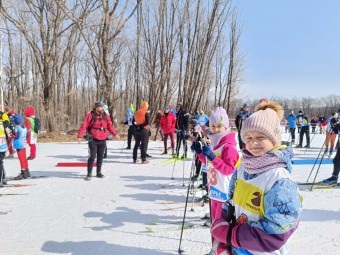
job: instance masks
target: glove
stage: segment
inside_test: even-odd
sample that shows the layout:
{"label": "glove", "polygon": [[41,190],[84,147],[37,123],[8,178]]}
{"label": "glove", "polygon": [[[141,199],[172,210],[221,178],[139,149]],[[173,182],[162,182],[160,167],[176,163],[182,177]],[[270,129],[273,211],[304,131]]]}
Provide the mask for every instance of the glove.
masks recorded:
{"label": "glove", "polygon": [[226,220],[222,218],[219,218],[213,221],[211,228],[211,234],[214,238],[216,240],[222,243],[226,244],[227,242],[228,230],[229,232],[230,225]]}
{"label": "glove", "polygon": [[228,246],[224,243],[222,243],[216,240],[214,240],[213,243],[212,249],[214,252],[214,254],[221,255],[232,255],[231,248],[232,247]]}
{"label": "glove", "polygon": [[197,154],[203,153],[202,152],[201,144],[200,143],[196,141],[197,142],[193,142],[191,146],[191,150],[194,151],[195,151],[196,155]]}
{"label": "glove", "polygon": [[208,160],[212,161],[214,160],[216,156],[213,152],[210,146],[203,146],[202,151],[203,155],[207,157],[208,159]]}

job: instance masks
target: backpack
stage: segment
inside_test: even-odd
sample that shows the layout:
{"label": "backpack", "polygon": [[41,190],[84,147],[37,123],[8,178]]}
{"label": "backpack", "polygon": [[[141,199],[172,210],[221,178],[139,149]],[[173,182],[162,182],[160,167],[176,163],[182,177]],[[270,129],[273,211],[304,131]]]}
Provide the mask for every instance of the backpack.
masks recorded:
{"label": "backpack", "polygon": [[[87,141],[91,141],[92,140],[92,136],[90,135],[90,131],[95,122],[96,122],[97,118],[96,114],[93,112],[91,112],[92,120],[91,118],[90,124],[89,124],[85,134],[84,137]],[[105,112],[105,111],[101,114],[103,115],[102,120],[108,121],[107,120],[107,116]]]}
{"label": "backpack", "polygon": [[40,131],[41,129],[41,121],[37,118],[33,118],[34,120],[35,125],[34,130],[34,131],[37,135]]}

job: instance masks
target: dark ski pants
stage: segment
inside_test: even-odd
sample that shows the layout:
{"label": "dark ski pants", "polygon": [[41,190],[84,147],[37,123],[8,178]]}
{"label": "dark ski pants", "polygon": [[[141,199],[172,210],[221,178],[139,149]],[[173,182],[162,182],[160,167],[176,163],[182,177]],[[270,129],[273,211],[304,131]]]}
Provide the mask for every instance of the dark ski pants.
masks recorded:
{"label": "dark ski pants", "polygon": [[241,130],[238,130],[238,134],[239,146],[240,150],[242,150],[244,146],[243,144],[244,144],[241,137]]}
{"label": "dark ski pants", "polygon": [[131,149],[131,145],[132,137],[136,136],[135,135],[135,127],[132,125],[130,125],[128,129],[128,135],[127,148]]}
{"label": "dark ski pants", "polygon": [[137,160],[137,153],[139,145],[141,145],[141,155],[142,161],[145,161],[147,152],[149,137],[149,130],[144,128],[141,130],[136,131],[135,136],[135,143],[133,151],[133,160]]}
{"label": "dark ski pants", "polygon": [[89,145],[90,155],[88,161],[87,171],[92,174],[93,165],[94,161],[96,158],[97,156],[97,173],[102,171],[101,170],[103,160],[104,152],[106,148],[106,140],[102,140],[92,139],[94,140],[90,141],[88,145]]}
{"label": "dark ski pants", "polygon": [[179,156],[180,149],[181,147],[181,143],[183,143],[183,156],[187,157],[187,140],[185,138],[184,131],[180,130],[178,131],[177,132],[176,149],[176,155]]}
{"label": "dark ski pants", "polygon": [[3,163],[3,160],[5,156],[6,152],[0,152],[0,184],[2,184],[4,179],[5,179],[5,171]]}
{"label": "dark ski pants", "polygon": [[303,141],[303,137],[305,133],[306,135],[307,145],[310,145],[310,139],[309,126],[303,126],[302,128],[301,126],[300,134],[300,138],[299,145],[302,146]]}
{"label": "dark ski pants", "polygon": [[294,140],[295,142],[295,129],[297,128],[290,128],[291,139],[293,143]]}
{"label": "dark ski pants", "polygon": [[340,150],[338,149],[335,156],[333,160],[333,164],[336,165],[340,165]]}

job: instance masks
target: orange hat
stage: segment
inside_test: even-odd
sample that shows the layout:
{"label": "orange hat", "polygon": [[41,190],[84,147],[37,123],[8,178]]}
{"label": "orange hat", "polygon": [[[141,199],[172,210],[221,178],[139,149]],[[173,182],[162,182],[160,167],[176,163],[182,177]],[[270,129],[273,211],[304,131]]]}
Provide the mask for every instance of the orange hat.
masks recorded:
{"label": "orange hat", "polygon": [[143,101],[141,107],[144,108],[148,108],[149,105],[147,101]]}

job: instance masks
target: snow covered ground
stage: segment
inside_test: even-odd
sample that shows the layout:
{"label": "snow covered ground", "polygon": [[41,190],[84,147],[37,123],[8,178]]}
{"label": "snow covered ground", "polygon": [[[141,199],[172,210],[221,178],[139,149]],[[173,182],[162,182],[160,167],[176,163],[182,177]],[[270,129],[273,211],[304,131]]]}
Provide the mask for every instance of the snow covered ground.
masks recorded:
{"label": "snow covered ground", "polygon": [[[170,156],[160,155],[163,150],[162,141],[150,142],[148,152],[153,156],[149,165],[132,164],[132,150],[121,150],[127,144],[122,141],[109,141],[108,146],[108,158],[104,160],[103,173],[107,177],[103,179],[94,178],[89,182],[83,180],[86,173],[86,167],[56,167],[57,162],[87,162],[87,143],[59,143],[37,144],[38,158],[28,162],[33,176],[46,176],[46,178],[8,182],[12,184],[32,184],[32,186],[20,187],[6,187],[0,189],[0,194],[21,194],[15,195],[0,196],[0,254],[14,255],[67,254],[77,255],[134,254],[152,255],[169,254],[177,254],[187,189],[187,180],[189,176],[191,162],[191,158],[176,163],[174,175],[175,179],[171,180],[174,161],[163,162]],[[301,192],[304,198],[304,209],[299,227],[292,239],[293,254],[339,254],[340,246],[340,189],[320,189],[309,191],[308,186],[301,186]],[[208,206],[192,205],[192,195],[190,197],[181,248],[188,254],[205,254],[210,250],[211,240],[208,228],[202,226],[204,220],[199,219],[208,211]],[[314,134],[310,149],[295,149],[295,159],[316,159],[324,139],[324,135]],[[313,165],[293,165],[293,175],[297,182],[305,182]],[[5,166],[8,176],[16,176],[19,172],[19,160],[15,159],[5,159]],[[322,164],[316,181],[331,176],[332,164]],[[186,186],[182,186],[183,166]],[[289,134],[282,134],[287,139]]]}

